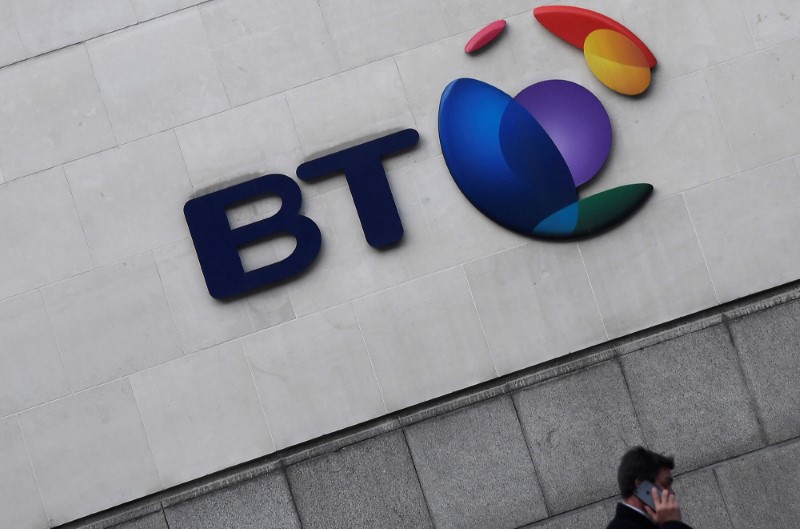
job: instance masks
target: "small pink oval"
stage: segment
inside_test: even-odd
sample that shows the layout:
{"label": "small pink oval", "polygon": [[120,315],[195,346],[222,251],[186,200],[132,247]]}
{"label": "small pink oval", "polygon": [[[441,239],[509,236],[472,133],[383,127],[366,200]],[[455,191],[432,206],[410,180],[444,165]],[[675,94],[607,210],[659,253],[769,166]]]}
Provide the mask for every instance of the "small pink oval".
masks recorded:
{"label": "small pink oval", "polygon": [[465,53],[472,53],[481,49],[496,39],[499,34],[506,28],[506,20],[498,20],[489,24],[479,31],[469,40],[464,49]]}

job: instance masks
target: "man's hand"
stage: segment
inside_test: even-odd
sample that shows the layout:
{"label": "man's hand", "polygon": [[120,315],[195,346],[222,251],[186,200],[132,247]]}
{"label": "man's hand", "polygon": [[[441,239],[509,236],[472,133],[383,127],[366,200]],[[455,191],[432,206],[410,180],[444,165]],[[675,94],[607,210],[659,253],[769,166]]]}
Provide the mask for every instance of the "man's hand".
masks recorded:
{"label": "man's hand", "polygon": [[655,506],[655,512],[648,506],[644,506],[647,513],[657,525],[672,521],[681,521],[681,513],[677,498],[673,492],[669,490],[663,490],[659,496],[657,487],[652,489],[652,496]]}

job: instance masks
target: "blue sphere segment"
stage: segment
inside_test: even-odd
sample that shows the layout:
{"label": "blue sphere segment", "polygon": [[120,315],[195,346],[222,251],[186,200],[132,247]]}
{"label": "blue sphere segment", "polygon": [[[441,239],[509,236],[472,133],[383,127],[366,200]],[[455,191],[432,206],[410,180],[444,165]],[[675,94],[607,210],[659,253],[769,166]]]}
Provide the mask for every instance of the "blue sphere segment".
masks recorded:
{"label": "blue sphere segment", "polygon": [[483,213],[502,225],[525,234],[531,234],[538,223],[553,213],[577,201],[577,192],[567,164],[551,138],[529,111],[509,95],[486,83],[474,79],[462,78],[452,82],[443,92],[439,110],[439,133],[443,154],[451,174],[464,195]]}

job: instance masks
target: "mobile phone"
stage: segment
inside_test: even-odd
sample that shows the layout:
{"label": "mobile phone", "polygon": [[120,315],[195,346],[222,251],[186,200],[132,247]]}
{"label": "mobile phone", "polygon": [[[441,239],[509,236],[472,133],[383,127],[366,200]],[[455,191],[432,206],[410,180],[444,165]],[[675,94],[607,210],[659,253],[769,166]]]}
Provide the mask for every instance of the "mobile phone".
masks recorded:
{"label": "mobile phone", "polygon": [[662,490],[661,488],[656,486],[652,482],[644,480],[640,484],[634,492],[635,496],[647,505],[655,512],[655,504],[654,500],[652,496],[652,489],[655,487],[660,497]]}

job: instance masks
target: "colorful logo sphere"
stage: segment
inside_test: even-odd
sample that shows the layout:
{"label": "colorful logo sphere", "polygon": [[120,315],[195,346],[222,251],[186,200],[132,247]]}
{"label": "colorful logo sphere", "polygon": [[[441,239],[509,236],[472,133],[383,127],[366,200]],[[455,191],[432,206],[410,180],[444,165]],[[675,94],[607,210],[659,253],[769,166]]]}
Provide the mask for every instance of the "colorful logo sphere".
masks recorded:
{"label": "colorful logo sphere", "polygon": [[[598,232],[622,220],[638,208],[651,194],[653,187],[645,183],[620,186],[580,200],[576,188],[596,176],[610,154],[612,134],[609,117],[601,102],[587,89],[571,81],[547,80],[527,87],[515,97],[479,80],[462,78],[449,83],[442,94],[439,111],[439,134],[442,151],[450,173],[461,190],[477,209],[496,222],[520,233],[553,238],[579,237]],[[566,21],[574,20],[576,8],[558,7],[541,17],[533,10],[538,19],[549,22],[548,29],[572,43],[580,41],[591,69],[605,84],[615,90],[633,92],[646,89],[650,81],[650,68],[638,58],[642,50],[628,35],[609,26],[602,14],[588,18],[581,8],[576,24],[564,26],[563,9],[568,11]],[[468,52],[476,51],[493,40],[504,28],[495,23],[482,30],[467,44]]]}

